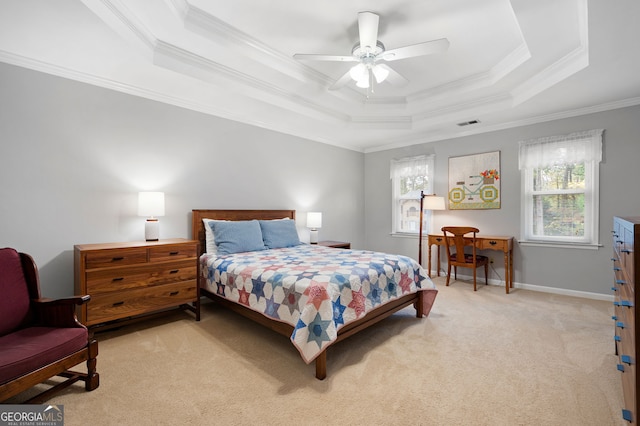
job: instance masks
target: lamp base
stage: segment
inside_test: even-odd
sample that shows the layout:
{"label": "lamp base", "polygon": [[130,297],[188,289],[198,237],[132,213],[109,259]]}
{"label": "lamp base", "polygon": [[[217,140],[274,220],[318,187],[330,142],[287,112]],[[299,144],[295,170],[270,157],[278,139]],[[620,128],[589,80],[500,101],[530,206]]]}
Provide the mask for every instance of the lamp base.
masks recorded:
{"label": "lamp base", "polygon": [[317,244],[318,242],[318,230],[316,229],[311,229],[310,232],[310,244]]}
{"label": "lamp base", "polygon": [[146,220],[145,225],[145,241],[159,241],[159,220],[150,218]]}

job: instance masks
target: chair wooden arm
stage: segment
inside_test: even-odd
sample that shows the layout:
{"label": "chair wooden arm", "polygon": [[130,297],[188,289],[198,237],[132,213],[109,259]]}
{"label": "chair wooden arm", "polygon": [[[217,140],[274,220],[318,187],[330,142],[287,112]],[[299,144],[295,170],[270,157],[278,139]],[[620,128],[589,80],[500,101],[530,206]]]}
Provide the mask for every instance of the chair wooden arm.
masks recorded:
{"label": "chair wooden arm", "polygon": [[41,326],[60,327],[84,327],[77,320],[75,306],[87,303],[90,299],[90,295],[85,295],[81,296],[77,296],[57,299],[45,298],[31,299],[32,305],[37,316],[37,321]]}

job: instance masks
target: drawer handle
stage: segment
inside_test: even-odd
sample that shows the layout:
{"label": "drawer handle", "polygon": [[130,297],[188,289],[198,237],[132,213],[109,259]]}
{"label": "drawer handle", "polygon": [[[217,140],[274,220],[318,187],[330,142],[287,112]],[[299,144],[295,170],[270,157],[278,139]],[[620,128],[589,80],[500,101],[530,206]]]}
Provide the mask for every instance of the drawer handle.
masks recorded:
{"label": "drawer handle", "polygon": [[113,256],[112,261],[120,261],[124,260],[124,257],[122,256],[118,256],[120,257],[114,257]]}
{"label": "drawer handle", "polygon": [[624,323],[625,322],[618,322],[617,321],[616,326],[622,329],[624,329],[625,328]]}
{"label": "drawer handle", "polygon": [[179,254],[181,252],[177,251],[173,251],[169,253],[170,256],[174,256]]}
{"label": "drawer handle", "polygon": [[626,249],[622,249],[621,252],[624,253],[630,254],[631,252],[630,250]]}
{"label": "drawer handle", "polygon": [[619,342],[621,341],[621,336],[615,335],[614,337],[614,341]]}
{"label": "drawer handle", "polygon": [[621,268],[619,267],[614,267],[613,270],[616,271],[621,271]]}
{"label": "drawer handle", "polygon": [[632,364],[631,357],[632,356],[626,355],[622,355],[621,358],[622,362],[627,364],[630,365]]}
{"label": "drawer handle", "polygon": [[617,291],[617,288],[615,286],[610,288],[612,289],[611,290],[615,291],[613,292]]}
{"label": "drawer handle", "polygon": [[113,278],[112,281],[115,282],[122,281],[125,279],[122,277],[116,277],[118,278]]}
{"label": "drawer handle", "polygon": [[125,303],[124,301],[120,301],[120,302],[113,303],[112,306],[115,307],[123,305]]}
{"label": "drawer handle", "polygon": [[621,364],[617,364],[617,370],[623,372],[625,371],[624,367],[625,366]]}
{"label": "drawer handle", "polygon": [[180,293],[178,292],[180,291],[174,291],[169,294],[170,296],[174,296]]}
{"label": "drawer handle", "polygon": [[496,241],[492,240],[488,242],[490,243],[488,244],[492,245],[496,245],[497,243]]}
{"label": "drawer handle", "polygon": [[626,409],[623,409],[622,412],[622,416],[625,421],[631,422],[633,421],[633,417],[631,411]]}
{"label": "drawer handle", "polygon": [[615,262],[618,260],[615,258],[611,258],[612,261]]}
{"label": "drawer handle", "polygon": [[633,306],[633,303],[630,301],[624,300],[622,301],[621,301],[620,305],[622,306],[629,307],[629,308]]}
{"label": "drawer handle", "polygon": [[624,280],[622,280],[618,279],[617,281],[616,279],[616,284],[623,285],[626,283]]}
{"label": "drawer handle", "polygon": [[442,242],[443,239],[441,238],[436,238],[437,243],[438,242]]}
{"label": "drawer handle", "polygon": [[170,274],[175,274],[179,272],[179,268],[178,270],[172,270],[171,269]]}

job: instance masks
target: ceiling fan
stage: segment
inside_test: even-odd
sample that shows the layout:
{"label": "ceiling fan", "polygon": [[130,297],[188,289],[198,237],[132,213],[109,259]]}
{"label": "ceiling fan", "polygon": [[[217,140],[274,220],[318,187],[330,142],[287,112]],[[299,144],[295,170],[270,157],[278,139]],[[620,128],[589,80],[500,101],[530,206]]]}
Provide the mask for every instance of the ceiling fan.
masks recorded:
{"label": "ceiling fan", "polygon": [[372,91],[374,82],[381,83],[386,80],[392,84],[400,86],[406,84],[408,80],[390,67],[385,63],[413,57],[444,52],[449,48],[449,41],[445,38],[420,43],[398,48],[387,50],[382,42],[377,39],[379,22],[379,16],[372,12],[358,12],[359,42],[354,45],[350,56],[315,54],[296,54],[292,57],[298,60],[330,61],[347,62],[358,62],[331,86],[328,90],[336,90],[347,84],[350,80],[354,80],[357,86]]}

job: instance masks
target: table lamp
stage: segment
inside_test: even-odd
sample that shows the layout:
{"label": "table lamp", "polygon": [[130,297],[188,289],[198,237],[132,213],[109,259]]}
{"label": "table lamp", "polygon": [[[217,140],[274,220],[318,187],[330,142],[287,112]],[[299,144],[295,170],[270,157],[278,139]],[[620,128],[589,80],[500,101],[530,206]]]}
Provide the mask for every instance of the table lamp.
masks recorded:
{"label": "table lamp", "polygon": [[318,230],[322,225],[322,212],[307,212],[307,227],[311,229],[310,232],[310,244],[318,244]]}
{"label": "table lamp", "polygon": [[145,237],[146,241],[158,241],[159,237],[159,223],[158,216],[164,216],[165,213],[164,192],[139,192],[138,199],[138,216],[142,216],[147,217],[145,224]]}

